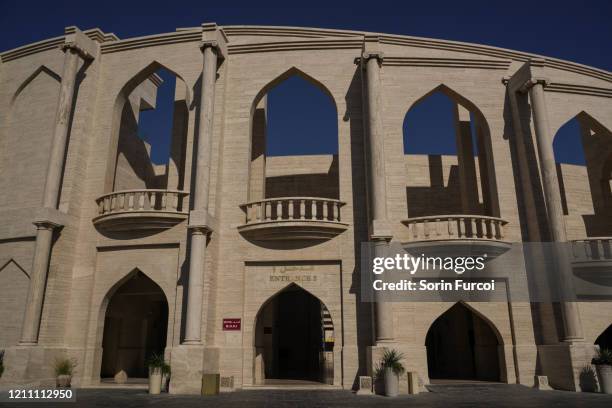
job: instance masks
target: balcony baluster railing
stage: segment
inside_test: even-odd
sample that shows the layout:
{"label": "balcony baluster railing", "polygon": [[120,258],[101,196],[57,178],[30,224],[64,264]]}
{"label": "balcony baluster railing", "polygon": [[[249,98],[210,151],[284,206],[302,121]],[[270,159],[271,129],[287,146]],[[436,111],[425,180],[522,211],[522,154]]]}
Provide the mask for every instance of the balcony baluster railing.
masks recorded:
{"label": "balcony baluster railing", "polygon": [[187,200],[189,193],[184,191],[155,189],[139,189],[118,191],[106,194],[97,199],[98,213],[93,221],[95,225],[108,230],[124,230],[129,228],[140,229],[168,228],[186,218],[188,214],[188,204]]}
{"label": "balcony baluster railing", "polygon": [[409,228],[409,242],[454,240],[489,240],[504,241],[504,226],[508,223],[505,220],[495,217],[476,215],[459,215],[445,215],[418,217],[407,219],[402,222]]}
{"label": "balcony baluster railing", "polygon": [[310,197],[283,197],[281,198],[273,198],[250,202],[241,206],[245,214],[245,224],[239,227],[240,231],[262,240],[299,239],[328,239],[346,230],[347,224],[341,221],[341,208],[345,203],[334,199]]}

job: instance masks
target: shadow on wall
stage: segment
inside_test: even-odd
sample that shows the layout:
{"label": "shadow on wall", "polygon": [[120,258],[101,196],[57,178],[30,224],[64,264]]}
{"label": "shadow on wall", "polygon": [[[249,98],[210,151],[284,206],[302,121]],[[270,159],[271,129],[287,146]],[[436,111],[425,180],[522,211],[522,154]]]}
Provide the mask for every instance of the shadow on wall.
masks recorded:
{"label": "shadow on wall", "polygon": [[140,110],[140,107],[136,113],[130,103],[126,103],[123,109],[119,136],[118,153],[115,180],[115,191],[124,190],[134,188],[162,188],[162,176],[155,175],[155,169],[150,160],[149,153],[150,148],[146,147],[146,142],[138,137],[138,124],[137,115]]}
{"label": "shadow on wall", "polygon": [[610,181],[612,177],[612,133],[585,112],[581,112],[562,126],[556,134],[553,142],[560,190],[564,214],[570,217],[582,218],[586,235],[588,237],[609,236],[612,232],[612,195]]}
{"label": "shadow on wall", "polygon": [[294,197],[319,197],[324,198],[339,199],[338,170],[338,155],[334,155],[331,164],[327,173],[311,174],[302,174],[266,177],[265,186],[266,198],[283,197],[291,196]]}
{"label": "shadow on wall", "polygon": [[406,192],[408,207],[408,214],[412,217],[430,216],[444,214],[458,214],[462,213],[461,194],[458,171],[458,165],[451,165],[449,168],[448,183],[445,187],[444,182],[444,172],[441,155],[428,155],[430,182],[430,187],[416,187],[406,186]]}

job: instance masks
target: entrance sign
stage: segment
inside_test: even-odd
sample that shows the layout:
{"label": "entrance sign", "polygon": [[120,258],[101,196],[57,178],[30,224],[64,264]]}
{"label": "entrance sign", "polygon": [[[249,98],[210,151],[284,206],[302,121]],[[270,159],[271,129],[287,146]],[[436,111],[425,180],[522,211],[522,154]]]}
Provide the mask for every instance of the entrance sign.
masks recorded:
{"label": "entrance sign", "polygon": [[223,321],[223,331],[240,331],[241,329],[241,319],[239,318],[224,318]]}

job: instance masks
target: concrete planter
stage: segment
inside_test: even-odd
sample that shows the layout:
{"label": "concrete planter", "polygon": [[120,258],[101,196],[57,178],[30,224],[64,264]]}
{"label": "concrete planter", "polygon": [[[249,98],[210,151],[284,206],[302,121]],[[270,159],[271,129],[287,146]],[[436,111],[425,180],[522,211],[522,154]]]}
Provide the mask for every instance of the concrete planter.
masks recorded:
{"label": "concrete planter", "polygon": [[612,394],[612,365],[604,364],[597,364],[596,367],[597,374],[600,390],[603,393],[608,394]]}
{"label": "concrete planter", "polygon": [[393,371],[391,368],[386,368],[384,371],[384,392],[386,396],[391,397],[396,397],[399,393],[399,379],[397,375]]}
{"label": "concrete planter", "polygon": [[164,392],[168,392],[168,388],[170,377],[170,375],[166,373],[164,373],[163,375],[162,373],[161,386],[161,391]]}
{"label": "concrete planter", "polygon": [[71,385],[71,376],[69,375],[58,375],[56,378],[56,386],[59,388],[69,388]]}
{"label": "concrete planter", "polygon": [[149,394],[160,394],[161,390],[162,382],[162,375],[161,368],[154,367],[149,369]]}

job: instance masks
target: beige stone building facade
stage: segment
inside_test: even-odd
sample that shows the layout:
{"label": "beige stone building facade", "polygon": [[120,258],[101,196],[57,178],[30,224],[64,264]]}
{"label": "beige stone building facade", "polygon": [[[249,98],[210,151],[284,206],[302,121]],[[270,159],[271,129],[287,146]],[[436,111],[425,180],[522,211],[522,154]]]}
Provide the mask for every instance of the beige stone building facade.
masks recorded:
{"label": "beige stone building facade", "polygon": [[[79,362],[73,382],[79,387],[146,376],[145,361],[153,352],[164,353],[172,368],[170,393],[199,393],[202,373],[220,373],[222,390],[262,385],[273,380],[309,380],[347,389],[356,387],[360,375],[371,375],[383,347],[393,347],[405,352],[405,366],[426,384],[435,379],[473,379],[533,385],[535,375],[546,375],[554,388],[581,391],[584,372],[596,345],[609,347],[612,318],[612,133],[612,73],[571,62],[482,45],[395,35],[323,29],[204,24],[170,33],[123,40],[97,29],[66,28],[65,35],[0,53],[0,348],[5,349],[3,384],[52,382],[52,361],[65,354]],[[575,302],[421,302],[371,303],[360,301],[361,242],[398,242],[406,248],[421,243],[477,242],[493,246],[532,241],[569,242],[574,250],[558,268],[559,278],[598,295]],[[295,74],[327,93],[336,107],[338,151],[335,155],[265,157],[267,91]],[[436,91],[455,103],[457,156],[404,154],[402,127],[407,111]],[[159,68],[176,75],[171,152],[167,165],[152,164],[148,145],[136,137],[139,111],[155,108]],[[570,119],[579,121],[586,166],[555,163],[553,136]],[[486,265],[489,274],[503,280],[506,269],[522,271],[526,280],[539,269],[511,250]]]}

